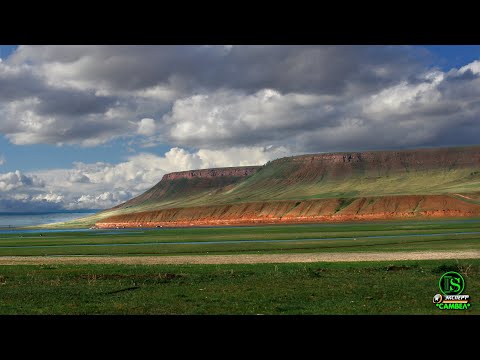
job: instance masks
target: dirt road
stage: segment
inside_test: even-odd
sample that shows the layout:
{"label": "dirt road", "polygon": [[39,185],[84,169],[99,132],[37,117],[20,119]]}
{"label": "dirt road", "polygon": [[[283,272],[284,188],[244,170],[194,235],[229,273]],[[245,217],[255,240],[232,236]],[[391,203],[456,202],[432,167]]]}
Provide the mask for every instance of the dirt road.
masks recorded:
{"label": "dirt road", "polygon": [[413,252],[387,252],[327,253],[254,254],[228,255],[217,255],[169,256],[57,256],[46,257],[38,256],[25,257],[19,256],[4,256],[0,257],[0,265],[23,265],[54,264],[144,264],[148,265],[159,264],[246,264],[269,263],[297,263],[320,262],[343,262],[376,261],[415,260],[458,259],[476,259],[480,258],[480,251],[476,250],[471,250],[467,251],[445,251]]}

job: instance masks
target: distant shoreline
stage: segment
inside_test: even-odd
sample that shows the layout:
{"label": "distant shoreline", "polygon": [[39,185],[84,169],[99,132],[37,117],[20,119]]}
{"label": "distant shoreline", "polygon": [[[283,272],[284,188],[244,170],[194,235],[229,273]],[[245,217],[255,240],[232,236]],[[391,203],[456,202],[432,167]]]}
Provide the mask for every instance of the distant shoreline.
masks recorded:
{"label": "distant shoreline", "polygon": [[0,231],[11,231],[26,229],[39,226],[74,220],[77,218],[81,218],[95,214],[95,210],[91,211],[83,210],[81,211],[66,211],[44,212],[19,212],[15,213],[9,212],[0,213]]}
{"label": "distant shoreline", "polygon": [[62,210],[54,211],[24,212],[0,212],[0,216],[14,216],[19,215],[17,216],[37,215],[58,214],[65,214],[86,213],[95,213],[103,210],[101,209],[93,209],[91,210]]}

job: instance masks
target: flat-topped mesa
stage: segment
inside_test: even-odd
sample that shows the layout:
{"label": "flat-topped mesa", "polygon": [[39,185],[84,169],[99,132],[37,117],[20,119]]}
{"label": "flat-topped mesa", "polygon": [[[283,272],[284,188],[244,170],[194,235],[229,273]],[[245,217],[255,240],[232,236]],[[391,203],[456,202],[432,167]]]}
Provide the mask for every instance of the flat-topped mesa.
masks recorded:
{"label": "flat-topped mesa", "polygon": [[370,164],[370,167],[381,166],[386,165],[390,168],[402,168],[409,167],[423,169],[428,169],[440,167],[459,167],[480,166],[480,146],[472,146],[468,147],[436,148],[405,150],[373,151],[314,154],[287,157],[273,161],[283,162],[287,161],[307,163],[318,162],[322,163],[326,165],[356,166],[356,164]]}
{"label": "flat-topped mesa", "polygon": [[163,176],[162,181],[165,180],[192,179],[195,178],[204,178],[227,177],[245,177],[250,175],[256,172],[262,166],[244,166],[242,167],[231,167],[217,168],[207,169],[191,170],[166,174]]}
{"label": "flat-topped mesa", "polygon": [[[202,206],[230,205],[251,202],[258,202],[278,204],[280,200],[298,200],[294,204],[304,199],[319,198],[356,198],[361,196],[424,195],[453,194],[452,196],[463,196],[465,192],[474,194],[467,200],[478,205],[476,194],[480,192],[480,145],[466,147],[376,151],[363,151],[313,154],[309,154],[287,157],[271,161],[262,166],[227,167],[221,168],[191,170],[166,174],[161,181],[144,193],[112,209],[115,210],[130,208],[131,213],[142,211],[156,211],[162,209],[187,208],[198,209]],[[214,211],[234,212],[239,209],[225,207]],[[213,220],[222,214],[211,214]],[[440,205],[437,210],[443,210]]]}
{"label": "flat-topped mesa", "polygon": [[246,166],[242,167],[230,167],[192,170],[170,173],[164,175],[161,181],[144,193],[128,201],[113,208],[114,209],[119,209],[133,206],[147,202],[158,201],[172,200],[199,194],[208,191],[216,191],[228,186],[233,185],[241,181],[246,177],[255,173],[262,166]]}

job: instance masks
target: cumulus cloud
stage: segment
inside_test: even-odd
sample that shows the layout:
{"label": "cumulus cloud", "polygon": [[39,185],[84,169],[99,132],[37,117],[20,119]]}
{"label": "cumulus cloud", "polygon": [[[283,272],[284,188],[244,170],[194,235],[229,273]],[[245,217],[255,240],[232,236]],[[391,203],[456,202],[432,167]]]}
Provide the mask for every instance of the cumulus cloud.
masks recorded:
{"label": "cumulus cloud", "polygon": [[345,90],[350,86],[350,82],[361,82],[363,91],[387,84],[416,70],[421,64],[418,59],[422,57],[422,50],[408,47],[328,46],[210,46],[21,46],[9,60],[14,65],[34,63],[50,84],[74,87],[80,89],[93,88],[113,91],[117,89],[140,90],[162,85],[185,91],[202,88],[214,89],[225,86],[232,87],[254,92],[264,88],[274,88],[283,92],[309,91],[332,93]]}
{"label": "cumulus cloud", "polygon": [[90,183],[90,178],[84,174],[78,171],[72,171],[68,176],[68,181],[73,184],[74,183]]}
{"label": "cumulus cloud", "polygon": [[154,119],[148,118],[143,118],[138,124],[138,131],[137,129],[138,134],[148,136],[154,135],[156,127]]}
{"label": "cumulus cloud", "polygon": [[34,175],[26,175],[18,170],[14,171],[16,172],[11,172],[0,174],[0,191],[8,191],[21,188],[31,187],[35,188],[42,187],[45,185],[43,181]]}
{"label": "cumulus cloud", "polygon": [[[284,126],[287,121],[296,121],[298,113],[292,98],[305,96],[337,98],[368,94],[407,79],[423,68],[421,49],[404,47],[331,46],[20,46],[8,59],[0,64],[0,129],[13,143],[22,145],[42,143],[55,144],[80,144],[84,146],[95,146],[120,137],[153,136],[157,133],[167,134],[159,140],[172,145],[182,131],[190,131],[191,119],[181,119],[176,126],[164,121],[178,118],[182,107],[205,96],[225,100],[233,96],[238,109],[241,103],[247,105],[254,97],[272,91],[283,97],[272,104],[254,104],[263,111],[251,111],[258,116],[267,114],[276,107],[280,107],[276,123],[267,122],[266,127]],[[208,129],[211,119],[198,117],[198,128]],[[249,145],[256,140],[243,136],[235,146]],[[224,111],[227,116],[235,116],[232,112]]]}
{"label": "cumulus cloud", "polygon": [[291,150],[283,146],[277,146],[269,145],[265,147],[237,147],[221,150],[217,150],[201,149],[197,152],[197,156],[201,159],[203,168],[238,166],[262,165],[271,160],[282,157],[291,155]]}
{"label": "cumulus cloud", "polygon": [[[139,194],[157,183],[165,173],[195,169],[215,167],[257,165],[262,165],[268,161],[288,154],[289,150],[283,147],[270,147],[248,147],[233,148],[226,150],[214,150],[202,149],[192,152],[176,147],[169,150],[162,156],[149,153],[141,153],[128,157],[127,161],[116,164],[112,164],[100,162],[87,164],[79,162],[75,164],[75,169],[60,169],[35,172],[36,176],[40,177],[48,184],[56,183],[51,187],[52,192],[61,188],[67,190],[75,182],[75,186],[86,193],[91,192],[100,194],[109,191],[124,191],[132,195]],[[89,181],[77,181],[85,176]]]}
{"label": "cumulus cloud", "polygon": [[160,181],[163,175],[170,172],[213,167],[261,165],[270,160],[289,154],[290,150],[283,147],[267,146],[269,147],[242,147],[225,150],[214,150],[202,149],[192,152],[176,147],[169,150],[162,156],[149,153],[141,153],[128,157],[124,162],[113,164],[103,162],[87,163],[77,162],[71,169],[54,169],[38,171],[30,174],[24,174],[18,171],[0,175],[0,210],[10,210],[29,209],[33,206],[39,209],[66,209],[70,210],[83,209],[100,209],[112,207],[142,193]]}
{"label": "cumulus cloud", "polygon": [[43,111],[47,105],[41,98],[30,97],[7,102],[0,106],[3,111],[0,117],[0,132],[4,133],[11,142],[18,145],[25,145],[42,143],[53,144],[81,144],[87,146],[94,146],[124,135],[133,128],[127,120],[130,113],[119,108],[109,109],[100,114],[91,113],[87,115],[63,114],[59,111],[51,113]]}
{"label": "cumulus cloud", "polygon": [[[66,208],[109,207],[138,194],[156,183],[167,172],[198,168],[260,164],[277,157],[316,152],[399,148],[423,146],[476,144],[480,136],[480,59],[455,69],[442,70],[427,66],[429,54],[420,47],[390,46],[20,46],[12,55],[0,63],[0,133],[15,145],[42,144],[96,146],[118,140],[134,155],[117,164],[105,162],[89,163],[76,162],[70,169],[52,169],[23,174],[19,171],[0,174],[0,193],[4,204],[21,204],[29,202]],[[161,157],[147,151],[158,145],[171,149]],[[0,154],[0,165],[5,162]]]}
{"label": "cumulus cloud", "polygon": [[470,71],[474,74],[479,74],[480,72],[480,61],[478,60],[476,60],[471,63],[464,66],[459,69],[459,72],[463,74],[464,73],[468,71]]}
{"label": "cumulus cloud", "polygon": [[0,131],[15,144],[57,143],[82,143],[95,138],[97,144],[124,133],[128,126],[126,119],[117,115],[112,119],[108,117],[109,111],[118,110],[122,106],[120,101],[114,97],[96,94],[94,90],[79,90],[70,87],[66,88],[52,85],[47,82],[40,68],[27,64],[12,65],[8,62],[1,62],[0,67],[0,108],[2,112],[0,119]]}
{"label": "cumulus cloud", "polygon": [[477,120],[480,113],[480,77],[475,62],[466,67],[449,71],[431,70],[419,74],[413,79],[406,79],[378,91],[360,96],[328,96],[315,94],[281,93],[272,89],[264,89],[249,95],[237,91],[221,90],[209,94],[193,96],[177,100],[170,113],[164,116],[164,120],[170,127],[168,132],[175,143],[200,147],[227,147],[231,144],[261,145],[270,144],[280,145],[287,144],[294,153],[411,147],[411,146],[456,145],[477,143],[480,135],[480,124]]}
{"label": "cumulus cloud", "polygon": [[38,202],[40,202],[61,203],[64,199],[64,197],[65,196],[52,193],[48,193],[44,194],[39,194],[31,197],[31,201]]}
{"label": "cumulus cloud", "polygon": [[274,141],[281,143],[289,142],[287,137],[312,127],[322,128],[330,125],[334,119],[332,115],[342,110],[336,110],[336,101],[329,102],[329,97],[305,94],[282,94],[272,89],[265,89],[250,95],[229,91],[221,91],[206,95],[197,95],[176,101],[170,114],[165,115],[165,122],[170,125],[170,135],[176,143],[201,147],[210,147],[227,146],[231,144],[242,144],[251,145]]}
{"label": "cumulus cloud", "polygon": [[129,199],[131,195],[130,193],[123,191],[117,192],[104,192],[98,195],[83,195],[79,197],[76,203],[70,203],[68,206],[69,210],[84,209],[107,208],[125,201]]}
{"label": "cumulus cloud", "polygon": [[[44,193],[45,185],[43,179],[33,174],[25,174],[18,170],[17,171],[0,174],[0,211],[18,211],[24,209],[32,209],[37,207],[33,204],[41,200]],[[45,194],[47,196],[46,201],[52,199]]]}
{"label": "cumulus cloud", "polygon": [[476,60],[460,68],[444,72],[427,67],[429,53],[420,47],[396,46],[20,46],[11,56],[0,64],[0,130],[11,142],[21,145],[43,143],[95,146],[121,137],[141,147],[164,145],[217,150],[239,147],[287,146],[296,153],[361,147],[382,148],[386,145],[398,147],[472,142],[479,129],[474,120],[479,111],[476,99],[479,88],[480,61]]}

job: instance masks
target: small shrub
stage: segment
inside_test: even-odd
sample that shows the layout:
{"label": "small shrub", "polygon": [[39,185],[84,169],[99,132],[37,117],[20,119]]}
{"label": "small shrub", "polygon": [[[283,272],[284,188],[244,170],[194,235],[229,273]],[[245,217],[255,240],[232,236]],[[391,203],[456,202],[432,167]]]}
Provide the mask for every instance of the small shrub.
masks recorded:
{"label": "small shrub", "polygon": [[461,272],[461,270],[458,264],[443,264],[434,268],[433,268],[432,272],[437,274],[441,273],[442,274],[449,271]]}

